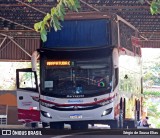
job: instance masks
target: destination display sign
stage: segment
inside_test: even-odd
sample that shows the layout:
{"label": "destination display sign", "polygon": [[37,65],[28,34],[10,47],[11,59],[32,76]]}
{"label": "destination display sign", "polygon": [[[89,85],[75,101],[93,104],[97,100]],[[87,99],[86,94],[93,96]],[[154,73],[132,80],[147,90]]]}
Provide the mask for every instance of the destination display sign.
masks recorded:
{"label": "destination display sign", "polygon": [[47,61],[46,64],[48,66],[70,66],[71,62],[70,64],[70,61]]}

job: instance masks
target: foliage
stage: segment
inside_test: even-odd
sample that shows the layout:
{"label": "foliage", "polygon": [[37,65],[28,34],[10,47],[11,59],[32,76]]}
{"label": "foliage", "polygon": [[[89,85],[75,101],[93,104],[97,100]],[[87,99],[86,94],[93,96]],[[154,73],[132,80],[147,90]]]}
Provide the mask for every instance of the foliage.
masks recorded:
{"label": "foliage", "polygon": [[160,86],[160,55],[159,57],[160,51],[157,49],[152,49],[152,51],[151,53],[151,49],[142,49],[143,65],[143,82],[144,88],[152,87],[154,85],[158,86],[159,84]]}
{"label": "foliage", "polygon": [[143,4],[146,2],[149,4],[150,4],[150,11],[152,15],[160,13],[160,0],[152,0],[151,2],[148,0],[139,0],[140,3]]}
{"label": "foliage", "polygon": [[152,15],[155,14],[156,14],[160,13],[160,8],[159,10],[160,6],[160,0],[153,0],[151,3],[150,10]]}
{"label": "foliage", "polygon": [[29,62],[0,62],[0,79],[1,77],[0,82],[0,90],[16,90],[16,69],[23,68],[31,68],[31,63]]}
{"label": "foliage", "polygon": [[[64,17],[66,13],[66,8],[68,8],[72,11],[76,11],[78,12],[79,7],[80,9],[80,5],[79,0],[57,0],[58,3],[56,7],[51,8],[51,12],[46,14],[46,15],[43,20],[39,22],[34,24],[34,29],[38,32],[40,32],[42,41],[45,42],[47,39],[47,31],[50,30],[50,27],[54,27],[55,32],[56,31],[61,30],[61,26],[62,28],[60,21],[64,21]],[[28,2],[32,2],[32,0],[28,0]]]}
{"label": "foliage", "polygon": [[[158,128],[160,128],[160,94],[160,90],[158,89],[160,84],[160,57],[160,53],[159,49],[148,49],[144,48],[146,49],[142,49],[143,67],[143,76],[144,86],[144,90],[143,94],[144,94],[143,106],[147,108],[147,116],[149,116],[149,123],[151,123],[153,127]],[[151,87],[154,85],[156,85],[156,87]]]}
{"label": "foliage", "polygon": [[[66,7],[73,11],[77,11],[78,12],[79,7],[80,9],[80,5],[79,0],[57,0],[58,3],[57,6],[52,8],[50,13],[47,13],[47,14],[42,21],[39,22],[34,24],[34,29],[38,32],[40,32],[42,41],[45,42],[47,39],[47,31],[50,30],[50,27],[54,27],[55,32],[56,31],[61,30],[61,26],[62,28],[60,21],[64,21],[64,17],[66,13]],[[150,10],[152,15],[160,13],[160,9],[159,11],[160,5],[160,0],[152,0],[151,4],[148,0],[139,0],[139,2],[143,4],[143,3],[148,2],[150,5]],[[32,2],[32,0],[28,0],[28,2]]]}
{"label": "foliage", "polygon": [[149,123],[153,124],[152,125],[152,127],[159,128],[160,128],[160,99],[154,98],[148,98],[150,99],[145,99],[143,104],[146,108],[147,106],[147,116],[149,116]]}
{"label": "foliage", "polygon": [[160,97],[160,91],[146,91],[146,90],[143,92],[144,96],[154,97],[158,97],[156,98]]}

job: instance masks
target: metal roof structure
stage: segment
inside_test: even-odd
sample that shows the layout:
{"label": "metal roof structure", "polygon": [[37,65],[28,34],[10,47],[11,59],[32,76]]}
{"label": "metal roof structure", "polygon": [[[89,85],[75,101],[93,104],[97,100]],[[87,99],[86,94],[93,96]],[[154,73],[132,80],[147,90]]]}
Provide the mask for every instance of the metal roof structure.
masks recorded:
{"label": "metal roof structure", "polygon": [[[114,13],[120,16],[124,19],[129,22],[138,29],[142,36],[150,40],[160,40],[160,15],[151,15],[149,7],[151,6],[148,3],[149,1],[143,4],[138,0],[79,0],[81,4],[81,7],[80,12],[89,12],[93,11],[100,12],[104,12],[107,14]],[[37,33],[33,33],[34,31],[33,27],[34,23],[38,22],[43,19],[46,13],[50,12],[50,9],[57,4],[57,0],[34,0],[30,3],[26,0],[1,0],[0,3],[0,32],[6,33],[10,33],[11,36],[16,36],[22,35],[29,36],[33,35],[38,36],[38,34]]]}
{"label": "metal roof structure", "polygon": [[[79,0],[81,5],[81,9],[78,11],[84,13],[94,12],[95,16],[101,12],[105,13],[106,15],[113,14],[113,13],[118,15],[138,29],[139,32],[141,37],[142,47],[153,47],[160,48],[160,16],[159,14],[155,15],[151,15],[150,11],[150,7],[149,3],[153,0],[146,0],[146,2],[142,4],[139,0]],[[33,28],[34,24],[35,23],[41,21],[48,12],[50,12],[50,9],[57,4],[57,0],[32,0],[32,2],[28,2],[28,0],[0,0],[0,38],[2,38],[0,41],[0,49],[4,43],[7,44],[7,42],[4,42],[9,38],[15,38],[13,39],[24,38],[31,39],[35,38],[39,41],[39,33],[35,32]],[[13,43],[17,46],[23,51],[26,51],[19,44],[18,45],[14,39],[12,42]],[[30,54],[26,52],[26,54],[30,55]]]}

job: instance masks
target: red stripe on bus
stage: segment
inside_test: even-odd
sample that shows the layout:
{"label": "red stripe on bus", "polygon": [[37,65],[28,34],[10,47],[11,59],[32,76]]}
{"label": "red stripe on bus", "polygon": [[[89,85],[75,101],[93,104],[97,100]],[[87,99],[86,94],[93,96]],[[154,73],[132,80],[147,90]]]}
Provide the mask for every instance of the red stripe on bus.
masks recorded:
{"label": "red stripe on bus", "polygon": [[61,104],[49,101],[42,99],[39,100],[46,103],[57,105],[55,106],[86,106],[93,105],[103,102],[107,100],[110,100],[114,98],[116,96],[114,95],[115,96],[110,97],[97,101],[89,103],[79,104]]}
{"label": "red stripe on bus", "polygon": [[38,110],[32,110],[22,109],[18,109],[18,119],[21,120],[26,120],[26,122],[39,121],[40,121],[40,111]]}

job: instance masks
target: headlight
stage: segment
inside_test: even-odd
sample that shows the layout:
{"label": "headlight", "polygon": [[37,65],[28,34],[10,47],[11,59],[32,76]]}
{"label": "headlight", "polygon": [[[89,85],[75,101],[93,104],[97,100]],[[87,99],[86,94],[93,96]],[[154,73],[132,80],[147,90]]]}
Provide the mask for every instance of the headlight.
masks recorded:
{"label": "headlight", "polygon": [[42,102],[44,101],[41,101],[41,105],[49,108],[50,107],[55,106],[53,104]]}
{"label": "headlight", "polygon": [[41,111],[41,113],[44,117],[51,118],[52,118],[50,114],[50,113],[43,111]]}
{"label": "headlight", "polygon": [[110,109],[107,109],[103,112],[101,116],[103,116],[107,115],[111,113],[113,108],[108,108]]}

